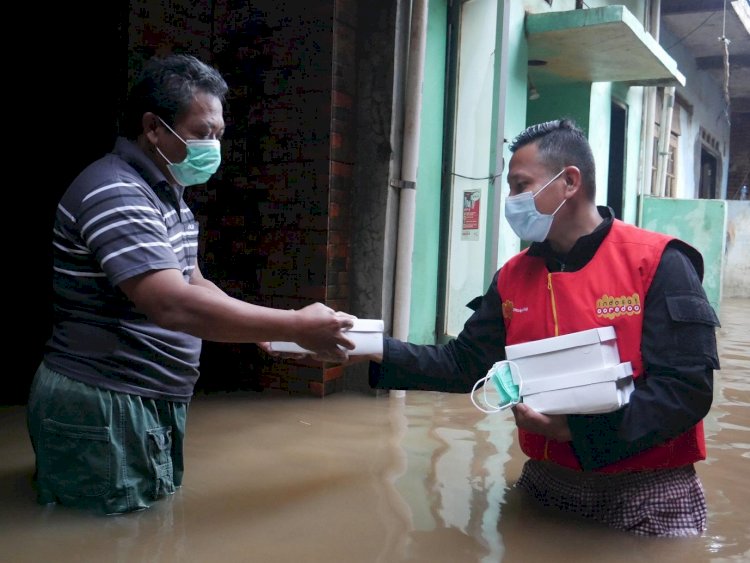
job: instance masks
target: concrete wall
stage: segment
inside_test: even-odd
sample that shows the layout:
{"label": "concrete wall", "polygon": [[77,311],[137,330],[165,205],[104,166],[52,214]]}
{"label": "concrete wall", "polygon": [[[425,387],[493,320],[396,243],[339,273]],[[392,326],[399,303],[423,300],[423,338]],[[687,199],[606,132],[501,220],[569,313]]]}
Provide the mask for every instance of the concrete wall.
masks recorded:
{"label": "concrete wall", "polygon": [[727,231],[727,202],[718,200],[693,199],[695,200],[646,197],[643,203],[643,217],[642,226],[647,229],[672,235],[695,247],[702,254],[704,262],[704,271],[703,286],[710,302],[718,314],[722,295],[722,276],[725,254],[725,239]]}
{"label": "concrete wall", "polygon": [[726,298],[750,298],[750,201],[727,201],[727,227],[725,261],[722,296]]}
{"label": "concrete wall", "polygon": [[357,103],[354,108],[356,119],[356,161],[351,212],[352,216],[352,284],[355,289],[351,296],[351,312],[361,318],[383,318],[389,323],[383,312],[389,311],[393,290],[393,269],[385,257],[394,250],[386,247],[387,241],[393,239],[393,224],[386,221],[391,203],[389,183],[389,162],[392,156],[391,129],[393,102],[395,23],[396,14],[395,1],[371,3],[359,2],[359,27],[357,37]]}

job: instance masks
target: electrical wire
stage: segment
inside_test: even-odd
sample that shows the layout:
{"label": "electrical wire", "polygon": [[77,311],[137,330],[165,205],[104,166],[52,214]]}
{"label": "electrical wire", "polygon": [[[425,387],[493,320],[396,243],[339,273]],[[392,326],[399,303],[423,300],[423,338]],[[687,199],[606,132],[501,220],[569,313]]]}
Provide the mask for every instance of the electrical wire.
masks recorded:
{"label": "electrical wire", "polygon": [[699,25],[677,41],[677,42],[666,48],[667,52],[674,47],[681,43],[691,35],[697,31],[706,24],[711,17],[716,13],[712,11]]}
{"label": "electrical wire", "polygon": [[490,180],[494,182],[494,180],[502,175],[502,173],[496,174],[490,176],[480,177],[473,177],[464,175],[450,171],[446,171],[449,175],[459,177],[464,179],[473,180]]}

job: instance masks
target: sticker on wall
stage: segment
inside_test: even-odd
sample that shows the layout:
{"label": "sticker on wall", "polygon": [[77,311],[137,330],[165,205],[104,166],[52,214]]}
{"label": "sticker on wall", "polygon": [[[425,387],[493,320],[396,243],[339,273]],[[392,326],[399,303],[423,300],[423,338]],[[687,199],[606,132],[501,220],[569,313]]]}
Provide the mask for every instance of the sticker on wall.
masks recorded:
{"label": "sticker on wall", "polygon": [[474,241],[479,240],[479,224],[480,212],[481,190],[466,190],[463,194],[463,208],[462,231],[461,239],[465,241]]}

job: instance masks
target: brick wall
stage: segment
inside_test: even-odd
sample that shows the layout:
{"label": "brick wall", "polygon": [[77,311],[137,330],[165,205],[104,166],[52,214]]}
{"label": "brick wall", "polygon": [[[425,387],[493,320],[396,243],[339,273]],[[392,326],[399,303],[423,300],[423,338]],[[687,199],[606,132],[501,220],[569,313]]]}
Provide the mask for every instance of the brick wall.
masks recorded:
{"label": "brick wall", "polygon": [[[223,144],[224,160],[219,173],[206,186],[188,190],[187,199],[202,224],[201,265],[204,275],[233,296],[262,305],[280,308],[299,308],[319,300],[339,310],[349,310],[350,218],[353,159],[352,135],[355,92],[355,0],[331,0],[307,3],[266,0],[250,3],[233,0],[171,1],[169,10],[156,0],[133,1],[130,22],[131,67],[135,69],[151,54],[177,51],[193,53],[218,67],[231,87],[224,113],[227,127]],[[278,388],[321,396],[341,388],[341,368],[323,369],[320,364],[274,360],[259,352],[254,345],[228,345],[205,342],[199,386],[207,390],[237,388]]]}

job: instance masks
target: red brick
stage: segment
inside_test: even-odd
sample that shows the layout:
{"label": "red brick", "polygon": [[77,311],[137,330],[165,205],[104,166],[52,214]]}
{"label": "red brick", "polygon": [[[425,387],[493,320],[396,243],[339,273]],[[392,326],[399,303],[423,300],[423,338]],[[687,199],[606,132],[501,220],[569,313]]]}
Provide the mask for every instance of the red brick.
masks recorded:
{"label": "red brick", "polygon": [[324,382],[339,378],[344,375],[344,366],[337,366],[323,369],[323,380]]}
{"label": "red brick", "polygon": [[331,161],[330,166],[332,175],[343,176],[341,177],[351,178],[353,175],[353,166],[350,164],[346,164],[341,162],[335,161]]}

